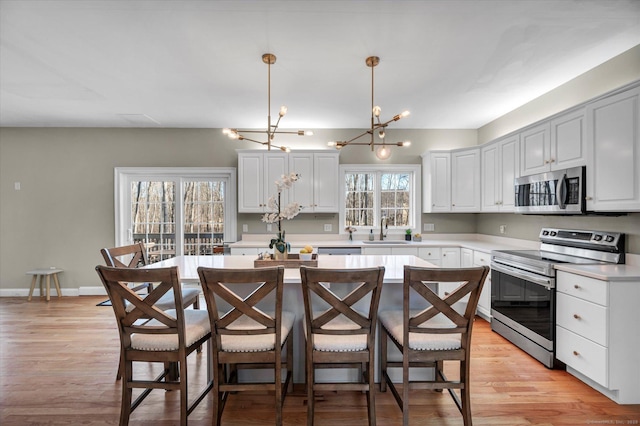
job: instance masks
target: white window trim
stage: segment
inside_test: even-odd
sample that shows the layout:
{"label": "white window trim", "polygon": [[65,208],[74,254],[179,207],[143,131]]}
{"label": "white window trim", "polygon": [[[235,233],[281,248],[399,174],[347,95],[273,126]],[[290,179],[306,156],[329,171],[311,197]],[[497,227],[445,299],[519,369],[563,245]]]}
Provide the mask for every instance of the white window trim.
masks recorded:
{"label": "white window trim", "polygon": [[[339,201],[340,205],[339,212],[339,234],[347,234],[343,226],[345,218],[345,194],[344,185],[346,173],[372,173],[376,172],[407,173],[411,173],[411,186],[412,190],[410,195],[411,199],[411,222],[414,233],[419,233],[422,227],[421,221],[422,217],[421,212],[421,196],[422,192],[421,187],[421,165],[411,164],[394,164],[376,165],[354,164],[341,164],[339,169],[340,171],[339,182],[340,186]],[[389,229],[389,234],[405,234],[405,229]],[[377,196],[375,209],[376,217],[379,215],[380,207],[379,205],[380,201]],[[374,227],[366,227],[357,230],[359,232],[367,231],[370,229],[379,229],[374,223]]]}
{"label": "white window trim", "polygon": [[[237,199],[236,168],[202,167],[115,167],[114,172],[114,194],[115,216],[115,245],[119,246],[132,243],[131,238],[123,224],[130,223],[126,220],[130,214],[125,207],[128,205],[124,195],[128,193],[127,185],[132,181],[143,180],[153,180],[159,178],[173,177],[180,183],[187,180],[202,179],[206,180],[213,179],[224,180],[227,184],[225,196],[225,241],[235,242],[237,238]],[[176,224],[176,229],[183,229],[183,220],[181,214]]]}

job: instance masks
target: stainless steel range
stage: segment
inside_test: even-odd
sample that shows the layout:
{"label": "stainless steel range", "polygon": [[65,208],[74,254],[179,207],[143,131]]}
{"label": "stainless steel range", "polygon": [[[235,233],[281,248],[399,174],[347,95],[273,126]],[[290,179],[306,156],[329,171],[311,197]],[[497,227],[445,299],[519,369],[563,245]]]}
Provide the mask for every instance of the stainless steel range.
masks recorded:
{"label": "stainless steel range", "polygon": [[491,296],[492,330],[500,334],[525,351],[549,368],[553,368],[555,363],[555,265],[564,263],[577,264],[624,263],[624,233],[544,228],[540,232],[541,250],[492,250],[491,271],[492,269]]}

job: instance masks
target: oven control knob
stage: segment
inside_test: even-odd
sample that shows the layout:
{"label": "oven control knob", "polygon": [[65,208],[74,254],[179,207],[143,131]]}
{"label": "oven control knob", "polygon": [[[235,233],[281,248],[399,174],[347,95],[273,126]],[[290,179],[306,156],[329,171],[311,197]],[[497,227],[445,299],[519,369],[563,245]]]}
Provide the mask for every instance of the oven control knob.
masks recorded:
{"label": "oven control knob", "polygon": [[557,235],[557,232],[555,231],[551,231],[550,234],[553,238],[554,237]]}
{"label": "oven control knob", "polygon": [[542,234],[543,236],[547,236],[549,235],[549,231],[547,230],[543,230]]}
{"label": "oven control knob", "polygon": [[613,236],[609,235],[607,235],[605,239],[606,242],[613,242],[614,238]]}
{"label": "oven control knob", "polygon": [[602,239],[602,235],[596,234],[597,235],[593,235],[595,236],[593,237],[595,241],[601,241]]}

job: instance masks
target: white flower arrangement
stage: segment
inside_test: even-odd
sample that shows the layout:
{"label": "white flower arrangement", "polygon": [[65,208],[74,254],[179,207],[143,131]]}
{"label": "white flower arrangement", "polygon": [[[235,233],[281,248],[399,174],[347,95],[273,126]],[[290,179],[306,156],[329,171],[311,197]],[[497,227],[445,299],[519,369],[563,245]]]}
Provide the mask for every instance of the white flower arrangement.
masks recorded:
{"label": "white flower arrangement", "polygon": [[263,215],[261,221],[267,223],[278,223],[278,231],[277,238],[273,238],[270,243],[269,248],[276,248],[281,254],[290,251],[290,244],[285,241],[285,232],[282,228],[281,223],[282,219],[290,220],[299,214],[303,207],[296,202],[292,202],[282,208],[281,203],[281,194],[283,190],[291,188],[294,183],[299,179],[299,175],[293,172],[286,175],[282,175],[280,180],[274,181],[277,189],[277,194],[269,198],[267,205],[272,212],[268,212]]}

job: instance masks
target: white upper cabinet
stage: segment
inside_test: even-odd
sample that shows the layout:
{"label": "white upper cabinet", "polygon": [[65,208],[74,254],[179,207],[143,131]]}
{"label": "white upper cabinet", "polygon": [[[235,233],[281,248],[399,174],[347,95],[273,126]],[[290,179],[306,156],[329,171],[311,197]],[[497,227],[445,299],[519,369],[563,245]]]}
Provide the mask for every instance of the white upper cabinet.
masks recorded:
{"label": "white upper cabinet", "polygon": [[451,211],[451,153],[448,151],[431,151],[423,155],[423,213],[438,212],[447,212]]}
{"label": "white upper cabinet", "polygon": [[481,203],[481,210],[484,212],[513,212],[515,203],[514,184],[515,177],[520,176],[519,135],[513,135],[482,147],[481,152],[481,186],[482,190]]}
{"label": "white upper cabinet", "polygon": [[302,213],[317,212],[338,212],[339,208],[338,204],[339,190],[338,180],[339,176],[339,153],[332,151],[323,152],[301,151],[288,153],[257,150],[243,150],[238,152],[238,213],[261,213],[268,211],[267,203],[270,196],[277,194],[275,180],[280,180],[282,175],[293,172],[299,173],[300,178],[289,190],[283,191],[281,201],[282,206],[294,201],[303,206]]}
{"label": "white upper cabinet", "polygon": [[470,149],[456,150],[451,153],[451,211],[456,212],[480,212],[480,148],[472,148]]}
{"label": "white upper cabinet", "polygon": [[550,126],[548,121],[521,133],[521,175],[524,176],[549,171],[551,159],[550,148]]}
{"label": "white upper cabinet", "polygon": [[586,144],[586,125],[585,108],[581,108],[567,113],[553,119],[550,124],[551,128],[551,158],[550,162],[551,170],[564,169],[579,166],[587,165]]}
{"label": "white upper cabinet", "polygon": [[[280,180],[282,175],[288,173],[288,167],[287,154],[282,152],[254,151],[238,152],[238,212],[243,213],[262,213],[267,211],[267,202],[270,196],[277,193],[275,181]],[[288,201],[288,193],[285,192],[281,201],[284,206]]]}
{"label": "white upper cabinet", "polygon": [[558,117],[550,121],[546,121],[534,127],[520,133],[521,145],[521,176],[568,168],[586,164],[585,145],[585,127],[584,108]]}
{"label": "white upper cabinet", "polygon": [[423,155],[423,213],[442,212],[480,212],[480,148],[470,148],[451,151],[431,151]]}
{"label": "white upper cabinet", "polygon": [[290,190],[290,200],[297,202],[303,207],[302,213],[317,212],[339,212],[339,152],[301,152],[290,152],[289,157],[289,171],[298,173],[301,177]]}
{"label": "white upper cabinet", "polygon": [[586,194],[588,210],[599,211],[640,211],[640,86],[596,101],[587,106],[587,119],[588,125],[587,149],[590,165],[587,169],[587,185]]}

